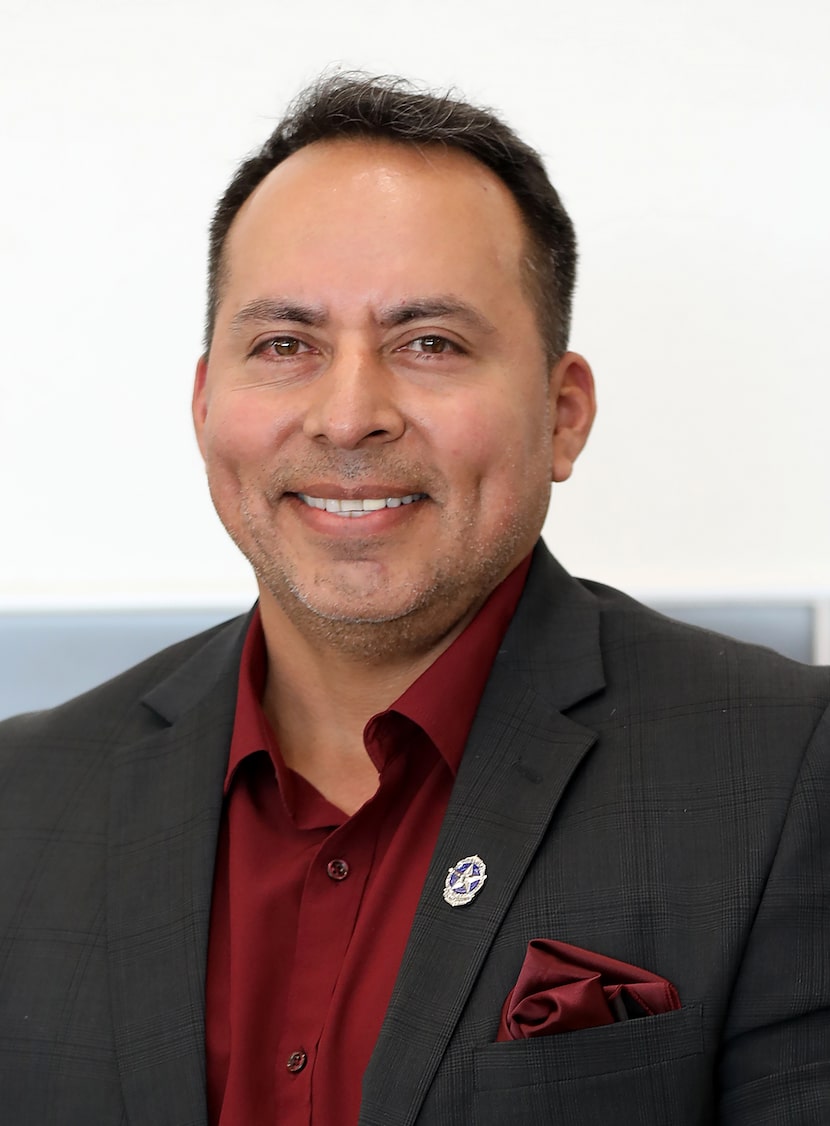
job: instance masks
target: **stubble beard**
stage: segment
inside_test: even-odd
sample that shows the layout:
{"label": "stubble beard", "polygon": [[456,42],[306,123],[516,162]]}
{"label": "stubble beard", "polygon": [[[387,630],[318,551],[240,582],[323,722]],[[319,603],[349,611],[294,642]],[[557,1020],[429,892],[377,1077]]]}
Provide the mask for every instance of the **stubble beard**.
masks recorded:
{"label": "stubble beard", "polygon": [[[267,473],[243,487],[237,478],[233,488],[237,503],[228,510],[222,502],[221,483],[208,478],[215,507],[232,539],[249,561],[259,583],[304,638],[349,658],[376,665],[420,657],[436,647],[465,619],[471,619],[490,593],[530,549],[541,531],[549,500],[549,491],[524,506],[506,506],[496,535],[483,545],[475,541],[476,516],[462,511],[442,515],[451,547],[429,561],[428,568],[411,581],[398,580],[397,604],[386,611],[368,614],[360,604],[360,592],[334,573],[316,596],[316,583],[299,574],[283,556],[276,536],[274,512],[285,494],[301,491],[305,481],[326,480],[399,482],[408,491],[425,493],[430,500],[415,502],[444,504],[449,489],[441,476],[419,464],[400,457],[355,451],[348,455],[338,451],[318,454],[285,470]],[[356,559],[371,560],[374,548],[369,538],[337,546],[342,560],[344,549]],[[337,609],[338,584],[342,609]]]}
{"label": "stubble beard", "polygon": [[[507,511],[498,538],[477,551],[471,536],[475,522],[473,517],[456,516],[452,539],[457,551],[433,558],[428,573],[398,588],[397,607],[373,614],[334,607],[339,586],[336,577],[326,584],[321,598],[315,597],[315,584],[310,586],[285,563],[275,545],[270,503],[263,508],[263,493],[253,490],[242,495],[240,510],[241,528],[237,530],[226,523],[227,530],[252,566],[261,588],[267,591],[298,632],[309,641],[349,659],[373,666],[420,658],[439,646],[460,623],[470,620],[498,584],[533,546],[547,509],[547,497],[537,513]],[[356,558],[371,558],[370,542],[355,540],[350,544]],[[356,591],[341,581],[340,592],[344,601],[357,602]]]}
{"label": "stubble beard", "polygon": [[[365,612],[335,609],[333,605],[339,587],[336,578],[326,584],[321,598],[315,597],[315,587],[305,584],[268,551],[260,538],[256,539],[257,549],[246,553],[258,580],[301,634],[316,644],[363,663],[376,665],[421,657],[440,644],[462,620],[472,617],[510,568],[518,543],[517,529],[510,529],[511,534],[501,538],[494,551],[477,555],[468,554],[468,563],[460,574],[456,557],[433,558],[429,572],[418,581],[398,582],[396,607],[369,616]],[[340,587],[344,598],[355,603],[355,591]]]}

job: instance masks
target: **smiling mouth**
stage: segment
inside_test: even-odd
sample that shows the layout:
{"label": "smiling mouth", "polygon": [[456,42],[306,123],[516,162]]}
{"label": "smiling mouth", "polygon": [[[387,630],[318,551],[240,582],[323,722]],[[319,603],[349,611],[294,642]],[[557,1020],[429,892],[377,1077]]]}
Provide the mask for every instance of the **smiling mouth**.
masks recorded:
{"label": "smiling mouth", "polygon": [[297,498],[307,506],[345,517],[362,517],[385,508],[396,508],[402,505],[408,505],[426,498],[427,494],[423,493],[414,493],[398,497],[356,499],[336,498],[325,498],[315,497],[300,493],[296,493]]}

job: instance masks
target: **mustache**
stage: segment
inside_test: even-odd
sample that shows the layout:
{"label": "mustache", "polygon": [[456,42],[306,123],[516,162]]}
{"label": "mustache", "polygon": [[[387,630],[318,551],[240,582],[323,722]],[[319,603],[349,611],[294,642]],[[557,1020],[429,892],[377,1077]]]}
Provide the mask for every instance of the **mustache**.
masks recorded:
{"label": "mustache", "polygon": [[305,492],[309,482],[325,481],[353,486],[369,483],[381,483],[387,488],[394,487],[409,492],[425,493],[433,497],[440,496],[444,490],[444,478],[432,468],[412,459],[379,451],[356,451],[330,450],[308,455],[288,466],[282,466],[267,473],[263,491],[269,500],[275,500],[285,493]]}

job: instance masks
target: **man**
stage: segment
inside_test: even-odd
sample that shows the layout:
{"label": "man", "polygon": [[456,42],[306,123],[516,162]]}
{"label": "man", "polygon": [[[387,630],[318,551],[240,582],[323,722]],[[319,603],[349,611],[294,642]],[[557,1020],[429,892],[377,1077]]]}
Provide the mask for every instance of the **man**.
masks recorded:
{"label": "man", "polygon": [[830,1122],[830,864],[827,673],[663,619],[611,589],[570,579],[538,542],[552,483],[567,480],[595,413],[591,369],[566,346],[575,254],[571,225],[535,154],[489,113],[392,82],[339,77],[310,89],[228,187],[212,226],[207,348],[197,367],[193,416],[216,510],[257,574],[260,602],[252,615],[175,646],[74,702],[2,725],[2,943],[0,947],[0,1103],[10,1124],[268,1124],[645,1123],[814,1124]]}

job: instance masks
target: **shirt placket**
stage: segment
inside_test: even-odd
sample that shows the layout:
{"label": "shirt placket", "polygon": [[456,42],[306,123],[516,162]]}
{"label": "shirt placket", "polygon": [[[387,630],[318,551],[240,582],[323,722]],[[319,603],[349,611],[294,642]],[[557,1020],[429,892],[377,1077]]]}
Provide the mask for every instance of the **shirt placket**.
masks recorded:
{"label": "shirt placket", "polygon": [[369,812],[365,807],[345,824],[328,835],[309,864],[302,895],[286,1014],[275,1065],[275,1087],[279,1114],[292,1122],[311,1122],[313,1081],[320,1038],[349,944],[355,929],[359,910],[371,869],[377,842],[377,819],[362,815]]}

